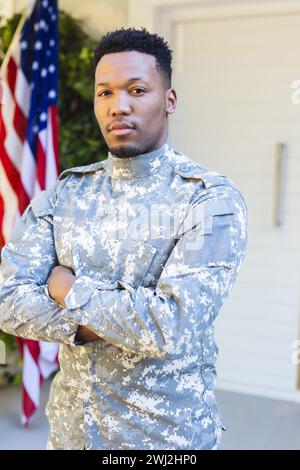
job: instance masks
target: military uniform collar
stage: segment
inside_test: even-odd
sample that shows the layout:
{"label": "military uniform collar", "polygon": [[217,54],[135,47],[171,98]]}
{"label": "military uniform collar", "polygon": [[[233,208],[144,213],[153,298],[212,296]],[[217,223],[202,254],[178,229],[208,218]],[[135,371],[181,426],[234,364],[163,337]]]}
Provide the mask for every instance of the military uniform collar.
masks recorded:
{"label": "military uniform collar", "polygon": [[168,141],[166,141],[159,149],[149,152],[132,157],[119,158],[110,152],[108,154],[106,169],[107,174],[113,178],[123,179],[138,178],[149,176],[158,171],[161,165],[161,158],[166,152],[169,147]]}

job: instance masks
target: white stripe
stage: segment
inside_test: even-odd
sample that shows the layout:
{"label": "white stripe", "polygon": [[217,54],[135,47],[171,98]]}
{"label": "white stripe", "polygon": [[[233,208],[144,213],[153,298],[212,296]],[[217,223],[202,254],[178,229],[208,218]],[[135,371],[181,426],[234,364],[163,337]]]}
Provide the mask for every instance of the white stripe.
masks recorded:
{"label": "white stripe", "polygon": [[28,0],[28,16],[30,16],[34,7],[36,0]]}
{"label": "white stripe", "polygon": [[23,147],[23,151],[21,157],[21,163],[22,161],[20,175],[22,183],[25,189],[27,194],[30,199],[35,196],[35,192],[36,168],[36,163],[31,151],[31,150],[27,141],[26,140]]}
{"label": "white stripe", "polygon": [[48,108],[48,116],[47,139],[47,147],[46,170],[46,179],[45,186],[46,184],[46,189],[52,186],[56,183],[57,179],[57,173],[55,156],[53,142],[53,133],[50,108]]}
{"label": "white stripe", "polygon": [[32,357],[30,352],[25,341],[23,352],[23,384],[28,394],[37,408],[39,406],[40,386],[40,375],[38,366]]}
{"label": "white stripe", "polygon": [[34,197],[40,193],[41,192],[41,188],[37,179],[35,179],[34,183],[33,196],[31,197]]}
{"label": "white stripe", "polygon": [[3,97],[2,114],[6,127],[6,129],[9,129],[13,122],[13,118],[15,110],[15,103],[8,84],[6,75],[5,74],[3,78],[2,76],[2,87]]}
{"label": "white stripe", "polygon": [[13,124],[13,120],[15,109],[15,102],[12,95],[7,82],[4,79],[3,86],[3,96],[2,115],[3,121],[6,131],[6,136],[4,146],[10,158],[14,165],[20,173],[21,165],[22,151],[23,145],[16,132]]}
{"label": "white stripe", "polygon": [[45,380],[59,367],[56,361],[56,357],[59,349],[59,345],[55,343],[52,343],[40,341],[39,345],[40,345],[39,367],[42,375]]}
{"label": "white stripe", "polygon": [[23,149],[23,145],[19,137],[16,132],[14,127],[10,127],[7,135],[5,141],[4,146],[9,157],[20,174],[21,166],[21,158]]}
{"label": "white stripe", "polygon": [[1,160],[0,161],[0,190],[4,205],[4,211],[2,229],[5,240],[9,242],[16,219],[18,216],[18,200],[15,193],[12,188],[8,180]]}
{"label": "white stripe", "polygon": [[40,142],[45,154],[46,154],[47,135],[47,128],[39,132],[39,134],[38,134]]}
{"label": "white stripe", "polygon": [[18,68],[17,76],[16,80],[15,95],[16,101],[23,112],[23,113],[27,119],[29,113],[30,103],[31,91],[26,78],[21,68]]}
{"label": "white stripe", "polygon": [[[17,67],[19,68],[20,63],[21,51],[20,44],[19,40],[18,40],[15,45],[15,46],[12,51],[11,56],[13,58],[15,62]],[[7,68],[6,71],[7,73]]]}

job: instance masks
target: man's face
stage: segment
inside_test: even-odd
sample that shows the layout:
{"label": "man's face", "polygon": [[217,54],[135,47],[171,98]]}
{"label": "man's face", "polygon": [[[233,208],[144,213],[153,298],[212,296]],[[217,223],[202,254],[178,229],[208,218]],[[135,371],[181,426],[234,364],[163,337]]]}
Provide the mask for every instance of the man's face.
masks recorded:
{"label": "man's face", "polygon": [[107,54],[103,56],[98,63],[95,74],[95,88],[94,111],[103,136],[111,152],[120,157],[134,156],[157,149],[164,143],[168,135],[168,114],[174,113],[176,105],[176,92],[173,88],[166,89],[163,78],[156,68],[156,60],[154,56],[134,51],[128,51]]}

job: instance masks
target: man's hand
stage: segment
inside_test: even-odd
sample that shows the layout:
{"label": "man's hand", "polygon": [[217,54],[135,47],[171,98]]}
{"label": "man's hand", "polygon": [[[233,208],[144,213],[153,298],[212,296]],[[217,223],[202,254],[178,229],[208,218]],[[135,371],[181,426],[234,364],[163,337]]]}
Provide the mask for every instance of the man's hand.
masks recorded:
{"label": "man's hand", "polygon": [[69,269],[63,266],[57,266],[52,269],[50,276],[48,278],[47,283],[50,296],[58,303],[63,307],[66,308],[64,301],[65,298],[72,286],[76,279],[76,277],[71,269]]}
{"label": "man's hand", "polygon": [[76,340],[92,341],[96,341],[101,339],[96,333],[86,326],[82,325],[79,325],[76,335]]}
{"label": "man's hand", "polygon": [[[63,266],[55,266],[52,270],[47,282],[49,293],[52,298],[63,307],[66,308],[64,300],[76,279],[76,277],[71,269],[69,269]],[[95,333],[87,327],[82,325],[79,325],[76,336],[76,340],[93,341],[102,339]]]}

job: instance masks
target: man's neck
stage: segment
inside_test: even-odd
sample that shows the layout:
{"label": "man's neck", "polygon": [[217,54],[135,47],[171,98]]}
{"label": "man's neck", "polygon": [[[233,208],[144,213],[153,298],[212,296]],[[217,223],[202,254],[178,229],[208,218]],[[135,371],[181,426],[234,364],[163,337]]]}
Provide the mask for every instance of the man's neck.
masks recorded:
{"label": "man's neck", "polygon": [[170,144],[168,140],[160,147],[156,150],[130,157],[119,157],[108,151],[107,172],[113,178],[125,179],[138,178],[149,176],[157,171],[160,164],[161,157],[163,156],[167,148]]}

